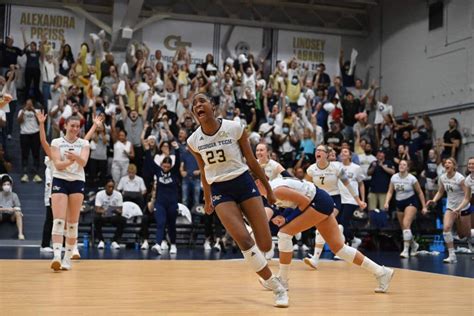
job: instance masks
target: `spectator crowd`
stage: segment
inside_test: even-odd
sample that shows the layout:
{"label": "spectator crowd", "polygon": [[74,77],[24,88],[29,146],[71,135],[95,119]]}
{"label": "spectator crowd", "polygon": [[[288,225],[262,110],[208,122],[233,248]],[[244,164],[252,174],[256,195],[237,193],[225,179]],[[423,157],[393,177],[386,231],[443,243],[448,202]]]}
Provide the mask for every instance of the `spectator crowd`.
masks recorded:
{"label": "spectator crowd", "polygon": [[[271,149],[271,158],[277,161],[291,174],[303,179],[306,168],[315,161],[314,152],[317,145],[326,144],[334,149],[336,161],[343,147],[353,152],[352,161],[362,166],[369,210],[358,210],[356,215],[362,217],[366,211],[382,210],[391,175],[396,172],[401,159],[410,161],[410,172],[421,180],[429,199],[437,191],[437,179],[443,172],[443,158],[458,156],[461,140],[456,119],[451,119],[443,137],[437,139],[429,116],[410,118],[406,112],[397,120],[394,116],[394,106],[387,95],[382,95],[376,82],[366,83],[357,77],[355,66],[345,61],[342,49],[339,56],[340,74],[332,77],[325,72],[325,66],[322,62],[314,72],[294,59],[277,61],[271,72],[266,68],[265,59],[256,60],[252,54],[241,55],[235,60],[227,59],[222,67],[217,65],[212,54],[208,54],[202,64],[191,65],[193,57],[185,47],[178,47],[172,63],[165,62],[160,49],[152,53],[145,43],[132,42],[126,52],[126,62],[118,64],[102,32],[90,35],[90,42],[82,44],[79,52],[73,52],[65,38],[56,52],[46,36],[38,43],[24,41],[22,48],[17,47],[17,40],[9,36],[0,45],[0,92],[12,95],[12,101],[0,111],[0,174],[9,173],[12,167],[7,155],[15,124],[20,132],[22,182],[42,182],[39,128],[35,113],[41,110],[48,114],[47,133],[49,140],[61,136],[65,120],[73,114],[81,118],[82,135],[86,134],[96,116],[104,116],[104,124],[96,130],[90,141],[91,154],[87,167],[87,186],[97,192],[94,222],[100,247],[105,247],[101,229],[105,223],[118,227],[111,246],[117,248],[126,222],[121,215],[123,202],[129,201],[138,205],[143,212],[142,225],[142,248],[148,249],[148,224],[155,221],[165,226],[171,237],[176,217],[169,213],[165,219],[153,214],[156,191],[168,189],[160,182],[177,180],[178,200],[192,210],[202,201],[199,169],[186,144],[186,138],[198,127],[191,110],[193,94],[206,93],[213,99],[218,117],[236,121],[247,129],[253,149],[262,142]],[[219,248],[224,235],[215,214],[206,217],[206,248],[213,242]],[[0,207],[1,219],[21,221],[18,197]],[[11,180],[2,178],[3,197],[6,193]],[[24,55],[27,61],[21,65],[17,60]],[[167,249],[166,237],[159,250]],[[29,166],[29,155],[33,157],[33,165]],[[152,161],[145,159],[149,153]],[[25,238],[20,230],[19,238]]]}

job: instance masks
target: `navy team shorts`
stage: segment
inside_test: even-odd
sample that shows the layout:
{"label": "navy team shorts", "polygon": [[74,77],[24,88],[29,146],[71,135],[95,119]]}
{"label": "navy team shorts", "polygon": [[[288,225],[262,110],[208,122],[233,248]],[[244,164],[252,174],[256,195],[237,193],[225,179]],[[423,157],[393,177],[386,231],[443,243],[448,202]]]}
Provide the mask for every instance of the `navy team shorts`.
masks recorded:
{"label": "navy team shorts", "polygon": [[52,194],[56,193],[60,193],[68,195],[78,193],[84,194],[85,181],[76,180],[74,181],[69,181],[62,179],[57,178],[53,178],[52,185]]}
{"label": "navy team shorts", "polygon": [[396,203],[397,211],[400,212],[404,212],[405,208],[409,206],[412,206],[416,208],[417,210],[420,209],[420,204],[417,196],[415,195],[403,200],[397,200]]}
{"label": "navy team shorts", "polygon": [[253,197],[259,197],[260,193],[253,179],[247,170],[244,173],[237,177],[233,179],[227,181],[219,182],[215,182],[211,184],[212,203],[216,206],[221,203],[230,201],[234,201],[238,204]]}
{"label": "navy team shorts", "polygon": [[342,212],[342,210],[341,195],[339,194],[335,195],[331,195],[332,200],[333,199],[335,207],[334,205],[334,207],[340,212]]}
{"label": "navy team shorts", "polygon": [[[321,189],[317,188],[316,194],[312,201],[311,200],[310,206],[314,208],[316,211],[329,216],[333,213],[333,211],[336,206],[334,199],[333,201],[334,196],[330,196],[327,192]],[[339,197],[339,202],[340,200],[340,195],[338,195]]]}

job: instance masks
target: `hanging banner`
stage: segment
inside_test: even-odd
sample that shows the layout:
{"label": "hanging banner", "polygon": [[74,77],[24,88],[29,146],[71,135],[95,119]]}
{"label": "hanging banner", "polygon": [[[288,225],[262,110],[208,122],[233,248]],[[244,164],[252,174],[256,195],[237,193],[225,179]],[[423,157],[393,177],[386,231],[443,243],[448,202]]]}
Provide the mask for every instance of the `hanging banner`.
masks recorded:
{"label": "hanging banner", "polygon": [[153,63],[155,60],[155,50],[161,50],[162,56],[162,61],[166,70],[170,67],[175,56],[179,48],[185,47],[187,52],[191,53],[191,69],[194,69],[196,64],[203,63],[207,54],[212,54],[214,50],[214,24],[206,23],[201,23],[182,21],[167,20],[154,23],[143,28],[142,38],[144,43],[150,48],[150,58]]}
{"label": "hanging banner", "polygon": [[14,46],[24,48],[22,29],[24,30],[25,36],[28,43],[34,40],[38,45],[44,35],[52,44],[53,50],[58,52],[61,46],[61,42],[64,38],[69,45],[70,45],[75,58],[79,52],[80,46],[83,41],[85,28],[85,22],[84,18],[80,17],[76,14],[70,11],[61,9],[45,8],[23,6],[9,5],[10,12],[9,19],[9,27],[6,33],[12,35],[14,39]]}
{"label": "hanging banner", "polygon": [[220,47],[219,66],[222,68],[228,57],[229,58],[236,60],[240,54],[253,55],[256,63],[260,65],[260,59],[262,58],[266,59],[271,51],[271,32],[265,29],[240,26],[221,25],[220,32]]}
{"label": "hanging banner", "polygon": [[298,32],[279,30],[278,32],[277,59],[288,61],[295,57],[296,57],[297,61],[304,66],[308,66],[310,71],[315,72],[317,67],[320,63],[324,63],[326,67],[326,72],[331,78],[331,82],[334,75],[339,75],[339,63],[338,59],[341,45],[341,37],[334,35]]}

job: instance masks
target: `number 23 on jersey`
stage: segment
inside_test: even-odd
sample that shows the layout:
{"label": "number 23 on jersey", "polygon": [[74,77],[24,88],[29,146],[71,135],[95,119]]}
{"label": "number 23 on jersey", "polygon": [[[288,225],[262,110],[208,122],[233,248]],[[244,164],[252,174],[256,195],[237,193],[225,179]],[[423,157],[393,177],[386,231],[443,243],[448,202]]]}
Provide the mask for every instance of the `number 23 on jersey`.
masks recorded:
{"label": "number 23 on jersey", "polygon": [[208,164],[210,164],[221,163],[226,161],[226,156],[225,158],[224,150],[220,149],[219,150],[213,151],[208,151],[205,153]]}

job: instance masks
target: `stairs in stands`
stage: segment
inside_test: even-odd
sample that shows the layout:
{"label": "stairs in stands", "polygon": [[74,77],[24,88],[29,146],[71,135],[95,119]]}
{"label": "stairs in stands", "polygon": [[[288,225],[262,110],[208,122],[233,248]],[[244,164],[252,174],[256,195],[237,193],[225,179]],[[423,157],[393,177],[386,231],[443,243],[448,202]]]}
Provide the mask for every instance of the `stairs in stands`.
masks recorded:
{"label": "stairs in stands", "polygon": [[[25,241],[17,241],[17,230],[15,225],[4,222],[0,223],[0,245],[15,244],[30,245],[35,244],[39,245],[42,235],[43,222],[45,217],[44,194],[44,182],[40,183],[34,183],[32,179],[34,175],[30,174],[30,182],[26,183],[21,183],[20,179],[22,175],[20,140],[18,124],[15,119],[14,126],[11,140],[7,140],[6,147],[7,155],[13,165],[13,169],[10,174],[13,179],[13,191],[18,194],[24,216],[23,218]],[[40,176],[44,179],[44,154],[41,149],[41,167]],[[32,166],[32,157],[30,157],[30,166]]]}

